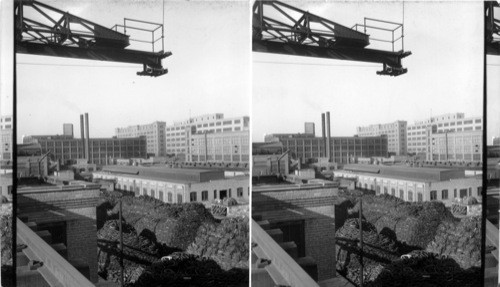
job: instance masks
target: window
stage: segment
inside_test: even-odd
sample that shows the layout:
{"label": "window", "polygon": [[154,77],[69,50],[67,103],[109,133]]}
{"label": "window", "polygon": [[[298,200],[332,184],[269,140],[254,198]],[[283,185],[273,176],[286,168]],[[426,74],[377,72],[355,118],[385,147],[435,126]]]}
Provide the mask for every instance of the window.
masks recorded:
{"label": "window", "polygon": [[127,190],[127,185],[124,185],[123,188],[126,192]]}
{"label": "window", "polygon": [[8,194],[11,195],[12,193],[12,185],[9,185],[8,188]]}
{"label": "window", "polygon": [[386,187],[384,187],[384,194],[387,194],[388,192],[388,188]]}
{"label": "window", "polygon": [[454,198],[457,198],[457,189],[454,189]]}
{"label": "window", "polygon": [[152,189],[151,188],[150,195],[151,197],[155,197],[155,191]]}
{"label": "window", "polygon": [[183,202],[182,198],[182,194],[177,194],[177,203],[179,203],[179,204]]}
{"label": "window", "polygon": [[481,187],[477,187],[477,196],[481,196],[482,194],[482,187],[480,186]]}
{"label": "window", "polygon": [[191,192],[190,195],[190,202],[196,202],[197,200],[197,192],[195,191],[193,192]]}
{"label": "window", "polygon": [[421,192],[418,192],[417,194],[418,202],[422,202],[423,200],[423,196]]}
{"label": "window", "polygon": [[170,191],[168,194],[168,202],[171,203],[172,203],[172,194]]}
{"label": "window", "polygon": [[217,199],[217,190],[214,190],[213,192],[214,196],[214,199]]}
{"label": "window", "polygon": [[472,196],[472,189],[473,188],[469,187],[469,197]]}
{"label": "window", "polygon": [[143,194],[141,195],[147,195],[147,189],[145,188],[143,188]]}
{"label": "window", "polygon": [[228,196],[230,199],[232,196],[232,191],[233,190],[229,189]]}
{"label": "window", "polygon": [[243,188],[242,187],[238,187],[237,190],[237,197],[243,197]]}
{"label": "window", "polygon": [[410,189],[408,192],[408,201],[413,202],[413,193]]}
{"label": "window", "polygon": [[159,193],[159,199],[162,201],[164,201],[164,196],[163,191],[160,190]]}
{"label": "window", "polygon": [[430,193],[430,198],[431,202],[432,200],[436,200],[437,198],[437,191],[435,190],[431,190]]}
{"label": "window", "polygon": [[404,192],[401,188],[399,191],[400,195],[399,193],[401,199],[404,199]]}
{"label": "window", "polygon": [[202,191],[202,201],[208,201],[208,191]]}
{"label": "window", "polygon": [[446,189],[444,190],[442,190],[442,199],[448,199],[448,190]]}
{"label": "window", "polygon": [[395,188],[391,188],[391,194],[392,196],[396,196],[396,192]]}

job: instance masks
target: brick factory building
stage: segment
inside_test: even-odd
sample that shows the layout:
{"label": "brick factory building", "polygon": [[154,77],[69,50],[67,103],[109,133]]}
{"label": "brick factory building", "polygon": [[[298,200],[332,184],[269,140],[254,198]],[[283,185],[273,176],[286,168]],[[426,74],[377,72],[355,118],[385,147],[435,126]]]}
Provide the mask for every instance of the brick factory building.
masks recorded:
{"label": "brick factory building", "polygon": [[343,163],[347,163],[354,162],[356,158],[363,157],[388,157],[388,139],[386,135],[370,137],[360,137],[356,136],[352,137],[332,137],[330,131],[330,112],[322,113],[322,137],[315,137],[314,134],[267,134],[264,139],[266,143],[282,143],[284,151],[289,150],[290,157],[294,159],[300,159],[301,162],[306,163],[309,161],[316,161],[320,158],[326,158],[328,162]]}
{"label": "brick factory building", "polygon": [[356,181],[356,188],[375,191],[378,194],[390,194],[406,201],[417,202],[437,200],[444,202],[446,204],[451,204],[455,198],[460,198],[473,196],[481,200],[482,184],[482,176],[474,176],[466,177],[463,169],[428,168],[422,167],[392,166],[351,164],[344,166],[343,170],[335,170],[333,176],[343,178],[354,178]]}
{"label": "brick factory building", "polygon": [[104,166],[101,171],[93,172],[93,180],[111,180],[115,181],[115,189],[134,192],[136,196],[147,195],[155,198],[167,203],[175,203],[194,202],[209,203],[217,199],[234,198],[239,201],[248,203],[249,195],[249,176],[244,176],[224,177],[224,170],[156,167],[111,166]]}
{"label": "brick factory building", "polygon": [[140,125],[135,125],[122,128],[115,128],[115,134],[117,138],[136,138],[142,136],[146,136],[147,148],[147,154],[153,156],[162,157],[166,155],[166,133],[165,135],[166,123],[164,122],[157,121],[150,124]]}
{"label": "brick factory building", "polygon": [[375,136],[386,135],[388,139],[388,152],[398,156],[401,155],[406,155],[407,151],[407,121],[397,121],[391,123],[383,124],[379,124],[361,127],[357,127],[357,135],[361,137],[371,137]]}
{"label": "brick factory building", "polygon": [[58,161],[62,165],[71,164],[75,163],[77,159],[86,159],[87,163],[103,165],[108,164],[109,160],[113,158],[147,158],[147,146],[146,137],[142,136],[133,138],[90,138],[89,133],[89,128],[88,115],[85,113],[85,124],[83,114],[80,118],[81,122],[81,138],[75,138],[69,135],[55,135],[27,136],[23,137],[23,144],[39,144],[41,149],[42,154],[50,153],[49,157],[54,161]]}

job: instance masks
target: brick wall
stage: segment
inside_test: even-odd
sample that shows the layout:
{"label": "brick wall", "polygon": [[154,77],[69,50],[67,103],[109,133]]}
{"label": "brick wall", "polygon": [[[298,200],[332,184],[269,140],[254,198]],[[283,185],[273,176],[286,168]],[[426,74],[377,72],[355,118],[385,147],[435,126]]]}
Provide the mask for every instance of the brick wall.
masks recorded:
{"label": "brick wall", "polygon": [[59,186],[20,188],[17,195],[18,209],[18,217],[38,224],[66,221],[66,235],[67,259],[72,260],[76,259],[85,261],[88,265],[90,270],[90,280],[97,283],[97,245],[96,208],[100,193],[97,185],[91,185],[85,186]]}
{"label": "brick wall", "polygon": [[322,217],[318,218],[305,220],[305,231],[306,255],[315,259],[318,267],[318,280],[320,281],[335,277],[336,273],[335,242],[335,232],[334,219],[327,217]]}
{"label": "brick wall", "polygon": [[346,208],[341,205],[344,199],[337,197],[338,189],[329,187],[316,187],[312,188],[302,187],[300,189],[293,185],[287,190],[260,190],[252,192],[252,212],[255,214],[263,214],[263,220],[276,221],[281,221],[304,220],[305,248],[305,255],[314,258],[317,264],[319,281],[335,277],[336,273],[335,268],[336,263],[335,252],[335,225],[337,220],[337,224],[341,225],[345,219]]}

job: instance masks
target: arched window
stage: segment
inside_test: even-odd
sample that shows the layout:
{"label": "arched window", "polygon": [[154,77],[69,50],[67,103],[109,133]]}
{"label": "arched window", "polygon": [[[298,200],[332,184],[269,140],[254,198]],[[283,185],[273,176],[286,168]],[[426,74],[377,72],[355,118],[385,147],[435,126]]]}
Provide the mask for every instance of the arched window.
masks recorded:
{"label": "arched window", "polygon": [[179,203],[179,204],[183,202],[182,198],[182,194],[177,194],[177,203]]}

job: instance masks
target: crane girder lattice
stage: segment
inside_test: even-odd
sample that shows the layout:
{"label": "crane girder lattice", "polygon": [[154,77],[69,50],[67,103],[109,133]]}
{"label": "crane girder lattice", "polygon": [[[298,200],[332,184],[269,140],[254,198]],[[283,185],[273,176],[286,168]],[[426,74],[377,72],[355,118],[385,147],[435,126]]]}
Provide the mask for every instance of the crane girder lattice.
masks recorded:
{"label": "crane girder lattice", "polygon": [[[158,52],[126,49],[130,44],[130,36],[87,20],[34,0],[16,0],[14,5],[15,11],[15,34],[16,52],[19,53],[48,56],[64,57],[82,59],[139,64],[143,64],[143,70],[136,74],[154,77],[161,76],[169,71],[162,66],[162,59],[172,55],[172,52],[156,51]],[[163,25],[155,24],[160,27],[163,32]],[[29,11],[25,10],[29,7]]]}
{"label": "crane girder lattice", "polygon": [[[253,7],[252,42],[252,50],[258,52],[282,54],[300,56],[379,63],[383,63],[383,70],[376,73],[382,75],[397,76],[406,73],[407,69],[402,67],[402,59],[410,55],[411,51],[394,51],[394,41],[403,39],[402,24],[372,19],[371,20],[398,25],[396,29],[401,29],[401,37],[397,39],[392,38],[393,51],[372,49],[365,48],[370,44],[370,35],[345,26],[278,1],[264,1],[256,0]],[[377,28],[384,30],[394,33],[395,29]],[[366,17],[364,27],[376,28],[366,25]],[[272,10],[273,14],[266,12]]]}
{"label": "crane girder lattice", "polygon": [[500,55],[500,19],[499,14],[495,15],[495,11],[500,13],[500,5],[498,1],[487,1],[484,3],[485,7],[485,17],[486,17],[485,21],[486,39],[485,38],[486,53],[490,55]]}

